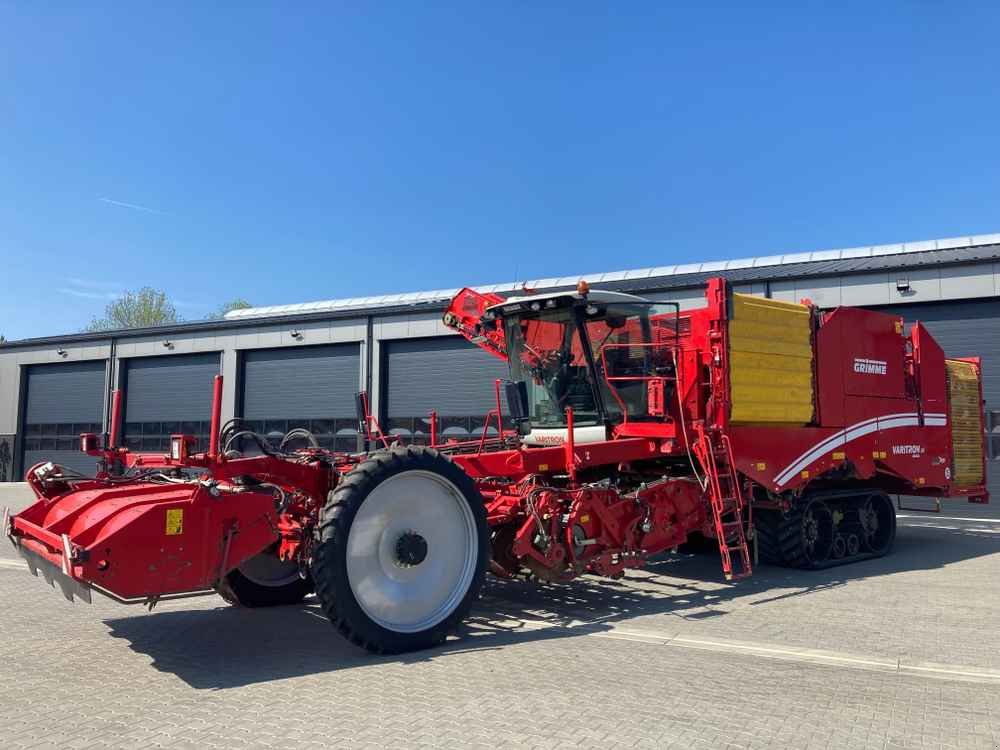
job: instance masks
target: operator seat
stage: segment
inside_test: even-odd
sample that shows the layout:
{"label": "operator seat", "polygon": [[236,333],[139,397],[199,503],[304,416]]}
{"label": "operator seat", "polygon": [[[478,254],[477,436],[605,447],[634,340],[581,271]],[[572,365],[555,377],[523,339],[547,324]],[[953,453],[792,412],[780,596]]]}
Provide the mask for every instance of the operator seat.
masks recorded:
{"label": "operator seat", "polygon": [[596,413],[597,409],[592,387],[588,375],[587,367],[567,365],[553,380],[553,388],[558,395],[563,409],[570,407],[577,413]]}

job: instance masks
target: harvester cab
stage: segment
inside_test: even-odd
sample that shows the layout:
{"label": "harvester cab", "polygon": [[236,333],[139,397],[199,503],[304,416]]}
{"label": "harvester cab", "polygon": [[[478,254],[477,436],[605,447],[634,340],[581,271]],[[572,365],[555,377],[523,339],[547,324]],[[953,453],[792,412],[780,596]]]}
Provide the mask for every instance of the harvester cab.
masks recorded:
{"label": "harvester cab", "polygon": [[662,418],[665,400],[671,398],[675,373],[673,353],[676,347],[678,311],[677,304],[653,302],[634,295],[610,291],[590,291],[583,282],[574,293],[543,294],[512,298],[486,308],[481,322],[502,332],[512,382],[507,387],[508,402],[525,445],[543,445],[564,442],[572,418],[575,443],[607,441],[610,429],[624,422]]}

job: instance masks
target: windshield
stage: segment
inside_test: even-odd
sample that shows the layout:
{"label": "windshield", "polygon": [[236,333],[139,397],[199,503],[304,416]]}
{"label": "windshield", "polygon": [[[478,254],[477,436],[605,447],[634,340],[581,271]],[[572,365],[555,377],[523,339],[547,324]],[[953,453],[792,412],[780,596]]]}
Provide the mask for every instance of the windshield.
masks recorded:
{"label": "windshield", "polygon": [[566,426],[565,409],[572,406],[575,425],[599,424],[600,413],[595,397],[591,375],[573,308],[563,308],[543,312],[532,318],[516,316],[505,318],[505,336],[512,379],[526,383],[530,419],[533,426],[544,427]]}
{"label": "windshield", "polygon": [[628,419],[660,418],[663,406],[650,412],[648,381],[654,378],[672,380],[674,373],[672,348],[676,345],[677,308],[674,304],[635,303],[579,304],[506,317],[504,321],[505,338],[512,379],[526,384],[530,422],[534,427],[566,427],[565,409],[572,406],[575,423],[582,426],[599,424],[603,418],[615,423]]}
{"label": "windshield", "polygon": [[672,378],[674,373],[672,349],[676,338],[677,314],[675,306],[646,303],[613,303],[597,307],[588,306],[584,312],[586,331],[591,346],[605,412],[611,419],[616,421],[627,415],[628,419],[641,419],[649,416],[648,381],[652,378]]}

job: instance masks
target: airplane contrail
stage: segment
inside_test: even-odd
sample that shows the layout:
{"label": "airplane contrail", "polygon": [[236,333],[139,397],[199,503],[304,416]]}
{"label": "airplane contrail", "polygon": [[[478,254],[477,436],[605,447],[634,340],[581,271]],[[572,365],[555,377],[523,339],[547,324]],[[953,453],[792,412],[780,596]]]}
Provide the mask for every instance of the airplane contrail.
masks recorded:
{"label": "airplane contrail", "polygon": [[113,205],[160,215],[167,215],[162,211],[141,205],[115,200],[104,197],[99,197],[98,200],[105,203]]}

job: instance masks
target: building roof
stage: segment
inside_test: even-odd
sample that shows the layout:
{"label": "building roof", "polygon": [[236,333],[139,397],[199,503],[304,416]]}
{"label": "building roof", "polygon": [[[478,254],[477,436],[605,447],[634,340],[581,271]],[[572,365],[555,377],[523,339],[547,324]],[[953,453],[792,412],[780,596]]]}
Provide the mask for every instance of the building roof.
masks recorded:
{"label": "building roof", "polygon": [[[539,293],[575,287],[581,278],[610,291],[638,293],[698,287],[713,276],[724,276],[734,283],[804,278],[936,266],[953,266],[1000,259],[1000,233],[993,234],[845,249],[794,253],[742,259],[662,266],[632,270],[547,278],[474,287],[479,291],[505,294],[523,294],[526,288]],[[192,332],[239,328],[259,323],[263,318],[269,323],[294,323],[307,319],[346,318],[377,311],[380,315],[439,309],[460,290],[455,288],[418,292],[338,299],[306,303],[248,308],[229,312],[223,320],[205,320],[143,328],[79,333],[10,341],[0,345],[0,349],[156,335],[181,335]]]}
{"label": "building roof", "polygon": [[[582,278],[591,284],[621,291],[637,291],[692,287],[699,285],[712,276],[724,276],[734,283],[754,281],[809,277],[926,266],[960,264],[1000,258],[1000,233],[994,234],[833,250],[792,253],[751,258],[662,266],[631,270],[546,278],[474,287],[478,292],[499,294],[523,292],[525,288],[540,291],[574,287]],[[266,317],[424,305],[449,301],[461,289],[453,288],[426,291],[248,308],[227,312],[226,320],[240,320]]]}

